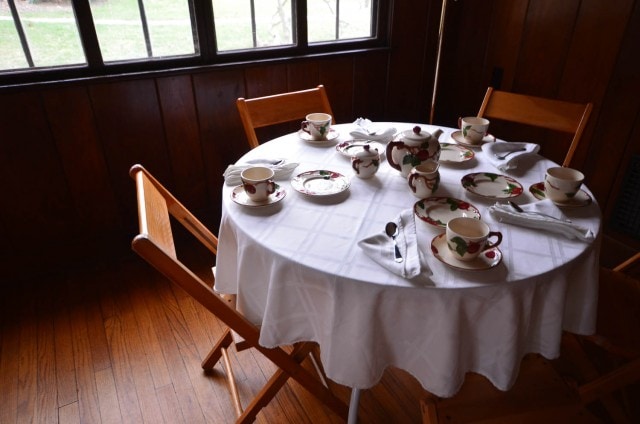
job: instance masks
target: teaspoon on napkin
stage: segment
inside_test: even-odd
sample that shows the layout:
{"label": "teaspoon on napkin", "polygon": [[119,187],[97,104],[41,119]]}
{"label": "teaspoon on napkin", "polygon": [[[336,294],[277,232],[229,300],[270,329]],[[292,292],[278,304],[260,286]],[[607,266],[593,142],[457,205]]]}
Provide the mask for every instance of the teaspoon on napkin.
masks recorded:
{"label": "teaspoon on napkin", "polygon": [[396,242],[396,238],[399,233],[398,226],[393,222],[388,222],[385,227],[385,231],[388,236],[392,238],[393,242],[395,257],[395,262],[402,262],[403,259]]}

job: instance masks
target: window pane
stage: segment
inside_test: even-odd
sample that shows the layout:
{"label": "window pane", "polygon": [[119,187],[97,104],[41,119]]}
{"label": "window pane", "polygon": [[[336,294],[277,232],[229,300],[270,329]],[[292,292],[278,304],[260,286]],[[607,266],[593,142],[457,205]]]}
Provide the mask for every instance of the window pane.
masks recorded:
{"label": "window pane", "polygon": [[[292,14],[291,0],[240,0],[212,0],[218,51],[225,51],[287,45],[293,44]],[[253,3],[255,8],[252,15],[251,3]]]}
{"label": "window pane", "polygon": [[150,55],[147,51],[140,10],[138,0],[104,0],[90,3],[102,55],[104,62],[134,59],[191,54],[195,53],[188,3],[189,0],[147,0],[143,1],[151,48]]}
{"label": "window pane", "polygon": [[153,54],[154,57],[183,55],[195,53],[193,34],[188,4],[188,0],[145,0],[144,4],[149,28]]}
{"label": "window pane", "polygon": [[309,43],[351,39],[358,38],[369,38],[374,36],[372,28],[372,4],[373,0],[307,0],[307,11],[308,37]]}
{"label": "window pane", "polygon": [[[79,37],[74,14],[70,3],[55,3],[41,1],[28,2],[22,1],[15,2],[25,35],[30,53],[35,67],[41,67],[80,64],[86,63]],[[0,58],[0,69],[8,69],[27,68],[28,64],[7,2],[0,2]]]}

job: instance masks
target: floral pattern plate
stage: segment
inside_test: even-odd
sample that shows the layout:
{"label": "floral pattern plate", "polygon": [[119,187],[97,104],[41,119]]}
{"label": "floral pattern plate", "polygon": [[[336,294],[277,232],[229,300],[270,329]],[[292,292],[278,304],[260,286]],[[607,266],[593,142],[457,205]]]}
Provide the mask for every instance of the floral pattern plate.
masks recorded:
{"label": "floral pattern plate", "polygon": [[484,144],[490,142],[495,142],[496,140],[494,136],[490,135],[485,136],[479,144],[473,144],[467,143],[462,134],[462,131],[458,130],[459,131],[455,131],[451,134],[451,138],[458,144],[468,148],[480,148]]}
{"label": "floral pattern plate", "polygon": [[482,173],[473,173],[465,175],[461,181],[463,187],[468,191],[472,193],[483,197],[496,199],[501,198],[511,198],[516,197],[523,193],[523,188],[521,184],[514,179],[510,177],[493,173],[486,172]]}
{"label": "floral pattern plate", "polygon": [[462,261],[456,258],[455,257],[447,245],[446,238],[446,234],[443,233],[435,237],[431,243],[431,248],[432,252],[436,258],[445,264],[456,269],[467,270],[487,270],[497,266],[502,261],[502,253],[497,246],[483,252],[475,259],[468,261]]}
{"label": "floral pattern plate", "polygon": [[281,201],[286,195],[286,191],[280,186],[276,183],[276,191],[268,197],[265,201],[261,202],[257,202],[250,199],[246,193],[242,185],[240,185],[234,188],[231,194],[231,197],[234,202],[240,205],[248,207],[260,207],[269,206]]}
{"label": "floral pattern plate", "polygon": [[302,173],[298,175],[291,180],[291,184],[294,189],[303,194],[311,196],[328,196],[340,193],[348,189],[350,185],[350,180],[342,174],[333,171],[325,170],[314,170]]}
{"label": "floral pattern plate", "polygon": [[[557,206],[564,207],[579,207],[589,205],[592,201],[591,197],[585,190],[581,189],[579,191],[571,201],[565,202],[554,202]],[[529,189],[530,193],[538,200],[542,200],[546,199],[545,189],[544,182],[539,182],[530,186]]]}
{"label": "floral pattern plate", "polygon": [[440,143],[441,149],[440,155],[439,162],[443,163],[458,163],[468,161],[475,157],[475,153],[471,150],[458,144],[450,143]]}
{"label": "floral pattern plate", "polygon": [[381,157],[385,154],[385,146],[377,142],[373,141],[368,142],[361,140],[349,140],[336,145],[336,150],[343,155],[350,158],[354,156],[358,153],[364,150],[364,145],[369,145],[371,150],[376,149]]}
{"label": "floral pattern plate", "polygon": [[339,137],[339,133],[331,127],[328,134],[326,140],[314,140],[309,133],[308,133],[300,129],[297,134],[299,138],[311,144],[321,144],[319,145],[331,143]]}
{"label": "floral pattern plate", "polygon": [[449,220],[458,217],[470,217],[480,219],[481,217],[479,210],[474,206],[468,203],[458,199],[447,197],[430,197],[417,201],[414,205],[414,213],[419,219],[431,225],[438,227],[445,228]]}

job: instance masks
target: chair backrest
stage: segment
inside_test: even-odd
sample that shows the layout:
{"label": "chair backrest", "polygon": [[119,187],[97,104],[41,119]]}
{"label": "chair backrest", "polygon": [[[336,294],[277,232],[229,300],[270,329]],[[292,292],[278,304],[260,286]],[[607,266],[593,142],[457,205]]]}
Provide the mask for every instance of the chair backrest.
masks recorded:
{"label": "chair backrest", "polygon": [[171,216],[203,244],[213,255],[217,254],[218,239],[159,182],[145,169],[140,165],[134,165],[130,171],[130,175],[136,182],[139,228],[139,234],[132,240],[132,249],[171,281],[179,286],[233,330],[250,343],[257,344],[259,330],[243,316],[217,295],[210,286],[178,259],[171,224]]}
{"label": "chair backrest", "polygon": [[592,103],[578,103],[538,97],[495,90],[489,86],[477,116],[544,128],[569,134],[573,136],[562,165],[569,166],[589,119],[593,107]]}
{"label": "chair backrest", "polygon": [[307,114],[315,112],[321,112],[329,114],[333,117],[333,113],[323,84],[316,87],[316,88],[248,99],[238,98],[236,103],[250,147],[254,148],[260,145],[254,129],[272,125],[304,119]]}

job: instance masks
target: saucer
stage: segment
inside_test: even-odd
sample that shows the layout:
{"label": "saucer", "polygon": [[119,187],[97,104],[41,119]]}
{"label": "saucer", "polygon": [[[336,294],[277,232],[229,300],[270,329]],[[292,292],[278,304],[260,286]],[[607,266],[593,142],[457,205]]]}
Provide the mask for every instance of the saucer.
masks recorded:
{"label": "saucer", "polygon": [[496,199],[518,197],[523,191],[523,187],[518,181],[508,176],[487,172],[466,174],[461,181],[462,186],[468,191],[477,195],[488,198]]}
{"label": "saucer", "polygon": [[[581,188],[574,198],[565,202],[561,202],[551,201],[556,205],[560,207],[580,207],[589,205],[592,201],[591,196],[584,190]],[[544,182],[539,182],[530,186],[529,189],[530,193],[538,200],[542,200],[546,199],[545,189]]]}
{"label": "saucer", "polygon": [[449,220],[458,217],[470,217],[480,219],[481,217],[479,210],[470,203],[458,199],[447,197],[430,197],[417,201],[414,205],[414,213],[419,219],[431,225],[445,229]]}
{"label": "saucer", "polygon": [[460,130],[456,130],[451,134],[451,138],[457,143],[465,147],[470,148],[480,148],[483,144],[496,141],[495,137],[491,135],[488,135],[483,138],[481,142],[477,144],[473,144],[467,143]]}
{"label": "saucer", "polygon": [[475,157],[475,153],[470,149],[459,144],[451,143],[440,143],[441,149],[440,155],[439,162],[444,163],[458,163],[467,161],[472,159]]}
{"label": "saucer", "polygon": [[263,207],[271,205],[276,203],[282,200],[286,196],[286,191],[280,186],[276,183],[276,191],[268,197],[265,201],[257,202],[250,199],[246,193],[242,185],[236,186],[233,190],[231,194],[232,200],[236,203],[243,206],[252,207]]}
{"label": "saucer", "polygon": [[330,196],[341,193],[349,188],[350,184],[350,180],[342,174],[333,171],[325,170],[314,170],[302,173],[298,175],[291,180],[291,186],[297,191],[303,194],[311,196]]}
{"label": "saucer", "polygon": [[335,141],[335,139],[339,137],[339,133],[332,128],[328,132],[326,140],[314,140],[309,133],[302,130],[299,130],[297,134],[299,138],[311,144],[326,144]]}
{"label": "saucer", "polygon": [[462,261],[454,257],[446,243],[446,234],[443,233],[435,237],[431,243],[431,248],[432,252],[436,258],[445,264],[456,269],[467,270],[485,270],[490,269],[498,265],[502,259],[502,253],[497,246],[483,252],[476,258],[470,261]]}

